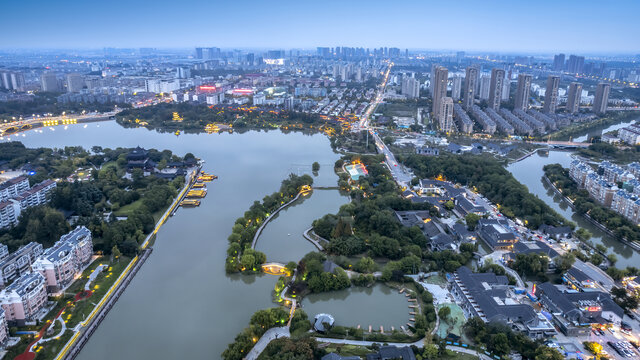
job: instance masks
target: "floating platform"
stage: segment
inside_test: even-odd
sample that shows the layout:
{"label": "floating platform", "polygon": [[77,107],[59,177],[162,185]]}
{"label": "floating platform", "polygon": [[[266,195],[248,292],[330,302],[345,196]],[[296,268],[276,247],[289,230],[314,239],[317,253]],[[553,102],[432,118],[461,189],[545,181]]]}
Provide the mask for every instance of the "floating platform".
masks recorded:
{"label": "floating platform", "polygon": [[199,189],[206,188],[206,185],[204,183],[200,182],[197,182],[192,185],[193,190],[194,189]]}
{"label": "floating platform", "polygon": [[199,200],[191,199],[184,199],[180,204],[180,206],[187,207],[196,207],[200,205],[200,201]]}

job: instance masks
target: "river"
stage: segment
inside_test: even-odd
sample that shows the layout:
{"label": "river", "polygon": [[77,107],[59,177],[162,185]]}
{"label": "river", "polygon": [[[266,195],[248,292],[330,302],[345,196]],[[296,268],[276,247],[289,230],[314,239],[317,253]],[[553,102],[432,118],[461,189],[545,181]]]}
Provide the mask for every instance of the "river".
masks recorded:
{"label": "river", "polygon": [[608,249],[609,253],[614,253],[618,259],[617,267],[637,266],[640,259],[640,254],[632,248],[616,240],[592,224],[582,216],[575,213],[562,198],[555,193],[551,187],[541,181],[541,179],[544,174],[543,167],[548,164],[559,163],[564,167],[568,168],[572,159],[571,152],[561,151],[550,151],[548,156],[541,155],[537,153],[517,163],[510,164],[507,168],[514,176],[517,180],[527,186],[530,192],[536,195],[554,209],[566,218],[574,222],[580,227],[587,229],[593,235],[591,241],[596,244],[602,244]]}
{"label": "river", "polygon": [[[300,133],[285,134],[278,131],[252,131],[241,134],[185,134],[178,136],[168,133],[160,133],[142,128],[126,129],[111,121],[25,132],[9,139],[22,141],[28,147],[100,146],[113,148],[142,146],[146,148],[169,149],[180,156],[190,152],[206,161],[202,170],[218,175],[219,179],[207,184],[208,194],[199,208],[181,209],[159,230],[153,253],[78,356],[79,360],[138,359],[218,358],[223,350],[248,323],[250,317],[256,310],[275,306],[270,299],[277,277],[268,275],[226,275],[224,269],[227,241],[233,224],[254,202],[278,190],[282,180],[291,173],[311,173],[311,164],[316,160],[322,166],[313,183],[318,186],[336,186],[337,179],[332,166],[340,156],[332,151],[327,137],[321,134],[307,135]],[[315,248],[300,235],[314,219],[330,212],[336,212],[348,199],[339,195],[338,190],[314,190],[311,197],[284,211],[267,226],[257,246],[266,252],[269,260],[294,261]],[[387,320],[393,319],[394,313],[388,313]]]}

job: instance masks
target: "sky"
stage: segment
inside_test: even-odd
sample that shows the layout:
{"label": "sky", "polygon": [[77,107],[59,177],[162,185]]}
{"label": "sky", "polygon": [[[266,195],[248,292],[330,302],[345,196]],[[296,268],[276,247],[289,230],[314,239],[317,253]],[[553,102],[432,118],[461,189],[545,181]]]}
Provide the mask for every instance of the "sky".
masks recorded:
{"label": "sky", "polygon": [[196,46],[230,48],[312,48],[319,46],[393,47],[416,49],[546,53],[560,52],[591,53],[640,53],[640,32],[635,24],[640,10],[640,0],[599,1],[555,0],[397,0],[389,1],[367,0],[316,1],[302,0],[265,1],[245,0],[226,1],[214,0],[107,0],[0,0],[0,48],[88,48],[121,47],[191,48]]}

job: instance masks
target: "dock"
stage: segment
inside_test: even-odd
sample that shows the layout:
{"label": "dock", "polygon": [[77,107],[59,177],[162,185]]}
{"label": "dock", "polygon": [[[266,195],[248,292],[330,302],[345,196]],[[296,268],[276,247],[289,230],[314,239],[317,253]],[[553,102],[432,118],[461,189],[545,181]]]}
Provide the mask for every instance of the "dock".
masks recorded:
{"label": "dock", "polygon": [[186,195],[187,198],[203,198],[205,197],[207,193],[206,189],[196,189],[192,190],[189,190]]}

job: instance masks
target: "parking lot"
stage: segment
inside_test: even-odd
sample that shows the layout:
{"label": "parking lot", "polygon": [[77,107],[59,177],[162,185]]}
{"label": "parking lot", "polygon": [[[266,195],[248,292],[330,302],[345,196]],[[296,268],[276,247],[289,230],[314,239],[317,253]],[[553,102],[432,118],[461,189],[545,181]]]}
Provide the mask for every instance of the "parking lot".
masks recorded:
{"label": "parking lot", "polygon": [[[587,341],[599,343],[610,359],[636,359],[640,358],[640,352],[631,344],[637,340],[633,335],[628,335],[621,332],[618,327],[610,330],[604,329],[597,330],[597,329],[592,330],[588,336],[580,337],[567,337],[559,332],[552,340],[555,345],[550,345],[556,347],[567,358],[590,358],[594,355],[584,347],[583,342]],[[576,347],[579,352],[575,354]]]}

